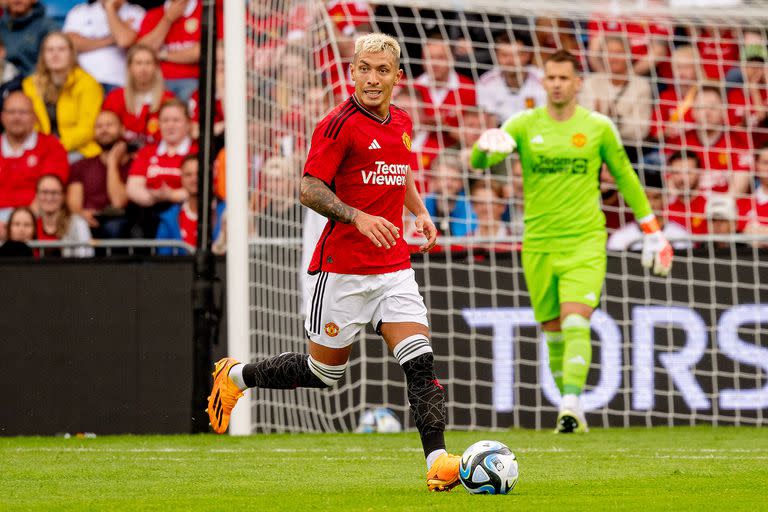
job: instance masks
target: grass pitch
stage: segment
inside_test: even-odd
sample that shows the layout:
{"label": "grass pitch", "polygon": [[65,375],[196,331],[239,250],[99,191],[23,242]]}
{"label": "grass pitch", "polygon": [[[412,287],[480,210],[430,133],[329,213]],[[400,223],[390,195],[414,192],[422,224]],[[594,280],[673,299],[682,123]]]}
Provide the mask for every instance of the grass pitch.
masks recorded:
{"label": "grass pitch", "polygon": [[587,435],[559,436],[546,432],[515,430],[491,432],[452,432],[447,435],[448,446],[456,453],[479,439],[496,439],[509,445],[519,458],[521,477],[515,490],[508,496],[472,496],[459,487],[448,493],[428,493],[424,482],[425,466],[416,434],[372,435],[261,435],[242,438],[209,435],[191,436],[110,436],[93,439],[33,438],[0,438],[0,510],[114,510],[309,511],[347,511],[590,510],[766,510],[768,473],[768,434],[760,428],[688,428],[622,429],[595,429]]}

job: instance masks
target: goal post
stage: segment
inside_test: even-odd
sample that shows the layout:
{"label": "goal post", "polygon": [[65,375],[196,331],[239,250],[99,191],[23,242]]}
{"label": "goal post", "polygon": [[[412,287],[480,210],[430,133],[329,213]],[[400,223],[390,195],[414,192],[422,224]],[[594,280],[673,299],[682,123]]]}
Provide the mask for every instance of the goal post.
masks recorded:
{"label": "goal post", "polygon": [[[675,49],[693,45],[699,81],[718,84],[724,96],[738,84],[728,72],[741,68],[744,49],[757,37],[765,47],[768,12],[763,1],[723,7],[684,7],[682,2],[566,2],[550,0],[528,4],[501,0],[427,0],[418,3],[390,0],[375,3],[308,0],[226,2],[225,12],[228,254],[227,259],[227,302],[230,354],[248,362],[288,351],[306,352],[303,324],[303,262],[319,224],[298,205],[298,183],[313,127],[332,106],[351,91],[347,71],[355,34],[370,30],[384,30],[400,40],[406,85],[396,99],[418,112],[427,107],[411,86],[429,63],[422,53],[425,40],[434,33],[450,41],[456,68],[475,83],[497,63],[494,39],[501,32],[526,43],[534,68],[556,48],[571,48],[586,65],[607,65],[606,55],[590,42],[590,22],[609,19],[636,22],[642,32],[623,33],[629,65],[643,59],[636,49],[644,39],[666,45],[648,75],[653,86],[646,103],[648,113],[659,108],[662,87],[681,88],[670,69]],[[701,236],[681,242],[671,276],[656,278],[641,268],[637,251],[609,251],[608,272],[600,306],[592,320],[594,360],[584,398],[591,426],[677,425],[766,425],[768,421],[768,267],[763,236]],[[502,197],[509,229],[505,237],[441,239],[442,252],[411,258],[429,313],[437,373],[448,392],[448,428],[457,429],[525,427],[552,428],[560,399],[547,365],[547,352],[532,314],[519,259],[521,196],[513,158],[505,165],[500,178],[512,193]],[[382,406],[392,409],[408,428],[413,429],[402,371],[370,328],[355,343],[346,377],[332,390],[252,390],[233,416],[232,433],[354,431],[364,410]],[[427,189],[436,176],[429,162],[439,156],[463,157],[462,137],[471,137],[493,121],[488,117],[466,130],[462,111],[458,126],[414,118],[415,130],[423,130],[422,142],[437,132],[454,138],[458,146],[432,151],[413,137],[421,166],[414,172]],[[652,174],[663,174],[664,143],[648,135],[651,119],[645,119],[644,133],[637,135],[635,167],[644,185]],[[603,209],[615,222],[611,230],[627,225],[627,207],[620,201],[608,204]],[[459,176],[466,191],[479,173],[464,166]],[[636,128],[613,115],[624,138]],[[726,162],[737,157],[729,147],[723,153]],[[760,123],[752,133],[763,136],[768,130]],[[611,183],[604,184],[604,197],[610,197]]]}

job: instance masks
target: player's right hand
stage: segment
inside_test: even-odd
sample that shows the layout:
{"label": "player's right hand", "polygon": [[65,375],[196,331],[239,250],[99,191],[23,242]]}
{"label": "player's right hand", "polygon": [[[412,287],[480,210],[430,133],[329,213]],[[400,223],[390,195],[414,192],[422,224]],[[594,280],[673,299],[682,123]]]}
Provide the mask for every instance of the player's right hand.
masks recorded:
{"label": "player's right hand", "polygon": [[361,233],[371,240],[376,247],[388,249],[396,245],[396,240],[400,238],[399,228],[385,218],[378,216],[372,216],[359,210],[352,223],[358,230]]}
{"label": "player's right hand", "polygon": [[513,152],[516,148],[515,140],[504,130],[497,128],[493,128],[483,132],[477,142],[477,148],[487,153],[499,153],[508,154]]}

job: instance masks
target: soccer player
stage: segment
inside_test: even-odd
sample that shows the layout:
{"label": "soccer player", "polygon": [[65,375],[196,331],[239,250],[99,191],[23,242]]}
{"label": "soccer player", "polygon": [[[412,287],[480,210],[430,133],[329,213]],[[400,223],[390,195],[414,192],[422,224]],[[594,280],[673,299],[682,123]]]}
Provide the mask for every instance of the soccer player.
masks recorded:
{"label": "soccer player", "polygon": [[446,491],[458,484],[459,457],[446,453],[444,437],[445,419],[444,391],[435,376],[433,354],[429,340],[427,312],[411,267],[408,248],[401,235],[403,206],[415,215],[416,231],[427,239],[419,250],[427,253],[436,243],[436,229],[417,191],[412,172],[416,156],[410,151],[412,126],[408,113],[390,104],[392,91],[403,75],[399,68],[400,46],[394,38],[377,32],[357,38],[351,72],[356,87],[353,95],[330,112],[316,127],[301,184],[301,203],[328,218],[309,267],[309,291],[305,326],[309,340],[309,355],[288,352],[249,365],[226,357],[215,364],[213,389],[207,407],[213,429],[220,434],[226,430],[232,408],[246,387],[285,389],[300,387],[324,388],[332,386],[344,375],[355,336],[369,321],[384,340],[405,372],[408,398],[427,461],[427,487],[434,491]]}
{"label": "soccer player", "polygon": [[616,127],[609,118],[578,106],[575,98],[582,84],[578,72],[578,60],[569,52],[562,50],[553,54],[545,64],[544,86],[547,92],[547,105],[522,112],[507,120],[500,129],[486,130],[473,147],[471,159],[472,168],[487,168],[500,162],[516,148],[523,168],[524,228],[522,264],[536,320],[540,322],[548,345],[550,369],[562,396],[556,432],[587,432],[587,426],[579,398],[585,384],[591,360],[590,317],[599,300],[606,271],[606,242],[605,219],[600,207],[599,173],[605,161],[626,201],[632,209],[644,235],[641,262],[659,275],[666,275],[671,268],[673,251],[663,234],[623,147]]}

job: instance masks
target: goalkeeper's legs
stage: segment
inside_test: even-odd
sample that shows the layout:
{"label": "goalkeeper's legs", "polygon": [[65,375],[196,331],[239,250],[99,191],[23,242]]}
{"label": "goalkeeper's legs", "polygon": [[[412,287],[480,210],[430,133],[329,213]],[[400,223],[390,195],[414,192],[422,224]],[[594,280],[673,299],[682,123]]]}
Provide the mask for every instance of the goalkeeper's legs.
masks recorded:
{"label": "goalkeeper's legs", "polygon": [[544,327],[550,330],[559,326],[562,332],[563,346],[561,364],[562,371],[561,404],[557,422],[557,432],[565,433],[576,432],[586,432],[588,429],[579,398],[585,385],[587,378],[592,356],[589,317],[593,311],[590,306],[578,303],[566,303],[561,304],[562,315],[559,321],[544,322]]}
{"label": "goalkeeper's legs", "polygon": [[445,423],[445,391],[435,376],[433,355],[428,336],[428,328],[424,325],[413,322],[382,323],[379,330],[404,371],[407,382],[407,392],[411,410],[420,436],[427,464],[427,484],[430,491],[447,491],[459,484],[459,457],[447,453],[444,437]]}
{"label": "goalkeeper's legs", "polygon": [[559,391],[563,395],[563,357],[565,346],[563,334],[560,330],[554,331],[549,331],[545,330],[544,333],[548,348],[549,366],[553,377]]}

